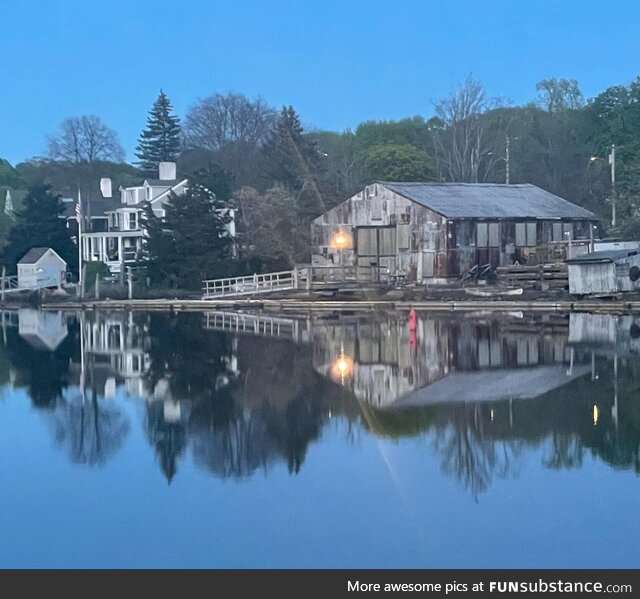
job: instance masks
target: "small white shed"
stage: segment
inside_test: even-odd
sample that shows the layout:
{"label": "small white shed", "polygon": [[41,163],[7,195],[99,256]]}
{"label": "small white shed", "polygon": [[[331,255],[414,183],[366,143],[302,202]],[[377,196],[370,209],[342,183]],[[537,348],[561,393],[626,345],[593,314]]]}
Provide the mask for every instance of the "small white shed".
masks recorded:
{"label": "small white shed", "polygon": [[585,254],[575,258],[566,260],[568,267],[569,290],[570,294],[580,296],[585,295],[615,293],[619,292],[640,290],[640,250],[619,250],[597,251]]}
{"label": "small white shed", "polygon": [[35,289],[40,288],[61,286],[66,280],[67,264],[53,249],[45,247],[36,247],[30,249],[19,261],[17,266],[18,282],[18,287]]}

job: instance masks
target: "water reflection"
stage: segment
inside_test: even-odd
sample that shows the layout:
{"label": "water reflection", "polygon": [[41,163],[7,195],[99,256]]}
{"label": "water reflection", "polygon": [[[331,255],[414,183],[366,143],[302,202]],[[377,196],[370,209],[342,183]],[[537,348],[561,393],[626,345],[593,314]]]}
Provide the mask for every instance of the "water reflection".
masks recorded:
{"label": "water reflection", "polygon": [[[133,427],[140,426],[168,483],[180,472],[180,463],[191,455],[195,464],[218,478],[240,478],[284,464],[292,475],[302,469],[309,449],[334,417],[350,423],[350,430],[396,439],[422,436],[437,456],[443,472],[454,477],[477,498],[497,479],[518,475],[525,454],[535,447],[543,448],[542,466],[553,469],[580,468],[588,453],[616,468],[640,471],[640,417],[637,402],[640,341],[640,319],[632,316],[580,314],[473,314],[456,318],[419,313],[413,324],[402,314],[293,319],[247,314],[207,313],[42,312],[24,310],[2,313],[3,350],[0,354],[0,385],[24,388],[72,463],[101,467],[125,445]],[[142,407],[142,423],[131,422],[123,402],[132,400]]]}

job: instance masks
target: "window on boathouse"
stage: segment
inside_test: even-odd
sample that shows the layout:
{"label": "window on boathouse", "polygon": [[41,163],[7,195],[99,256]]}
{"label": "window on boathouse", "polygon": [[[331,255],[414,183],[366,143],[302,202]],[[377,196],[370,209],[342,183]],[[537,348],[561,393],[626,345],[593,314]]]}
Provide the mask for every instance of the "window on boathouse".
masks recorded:
{"label": "window on boathouse", "polygon": [[499,240],[499,223],[495,222],[481,222],[476,224],[476,233],[477,247],[498,247],[500,243]]}

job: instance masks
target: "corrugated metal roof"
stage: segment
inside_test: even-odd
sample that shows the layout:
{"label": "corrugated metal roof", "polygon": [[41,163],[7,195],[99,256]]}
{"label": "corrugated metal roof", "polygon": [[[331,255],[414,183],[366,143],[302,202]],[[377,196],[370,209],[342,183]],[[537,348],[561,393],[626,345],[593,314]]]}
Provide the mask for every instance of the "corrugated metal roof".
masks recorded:
{"label": "corrugated metal roof", "polygon": [[638,250],[607,250],[605,251],[597,251],[584,254],[577,257],[565,260],[566,263],[574,264],[607,263],[615,262],[617,260],[631,256],[638,255]]}
{"label": "corrugated metal roof", "polygon": [[596,219],[595,214],[536,186],[529,184],[516,184],[512,185],[500,184],[465,183],[387,182],[381,181],[380,184],[395,192],[448,218],[516,218],[549,219],[559,218],[572,219]]}

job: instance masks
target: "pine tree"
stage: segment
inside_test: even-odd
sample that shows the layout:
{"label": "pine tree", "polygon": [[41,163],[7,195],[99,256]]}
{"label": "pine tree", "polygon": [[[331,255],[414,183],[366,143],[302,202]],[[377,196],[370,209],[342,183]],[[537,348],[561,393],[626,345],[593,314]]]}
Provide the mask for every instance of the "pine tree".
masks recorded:
{"label": "pine tree", "polygon": [[301,218],[310,220],[326,211],[325,203],[317,180],[321,169],[321,154],[315,142],[306,137],[298,115],[292,106],[287,106],[282,109],[271,138],[265,147],[265,153],[270,164],[269,174],[274,181],[282,184],[297,198],[297,210]]}
{"label": "pine tree", "polygon": [[64,220],[61,216],[63,210],[59,196],[52,195],[49,186],[38,186],[30,189],[24,199],[22,207],[16,215],[16,221],[9,234],[7,244],[2,253],[2,261],[7,267],[10,272],[15,272],[18,260],[30,249],[34,247],[50,247],[67,263],[67,267],[72,271],[77,271],[78,248],[72,241]]}
{"label": "pine tree", "polygon": [[200,288],[202,280],[214,278],[232,274],[233,264],[231,253],[233,239],[228,235],[226,226],[231,218],[225,210],[227,204],[217,199],[215,195],[205,184],[208,178],[207,173],[199,173],[190,179],[188,190],[183,196],[173,196],[164,206],[165,214],[163,218],[156,217],[148,206],[145,211],[144,223],[147,233],[145,252],[149,262],[149,274],[154,283],[164,285],[171,284],[186,288]]}
{"label": "pine tree", "polygon": [[149,112],[146,129],[142,131],[135,154],[139,159],[138,164],[142,170],[151,175],[158,174],[158,162],[169,161],[176,161],[179,156],[181,131],[179,117],[172,115],[172,107],[169,99],[162,90]]}

